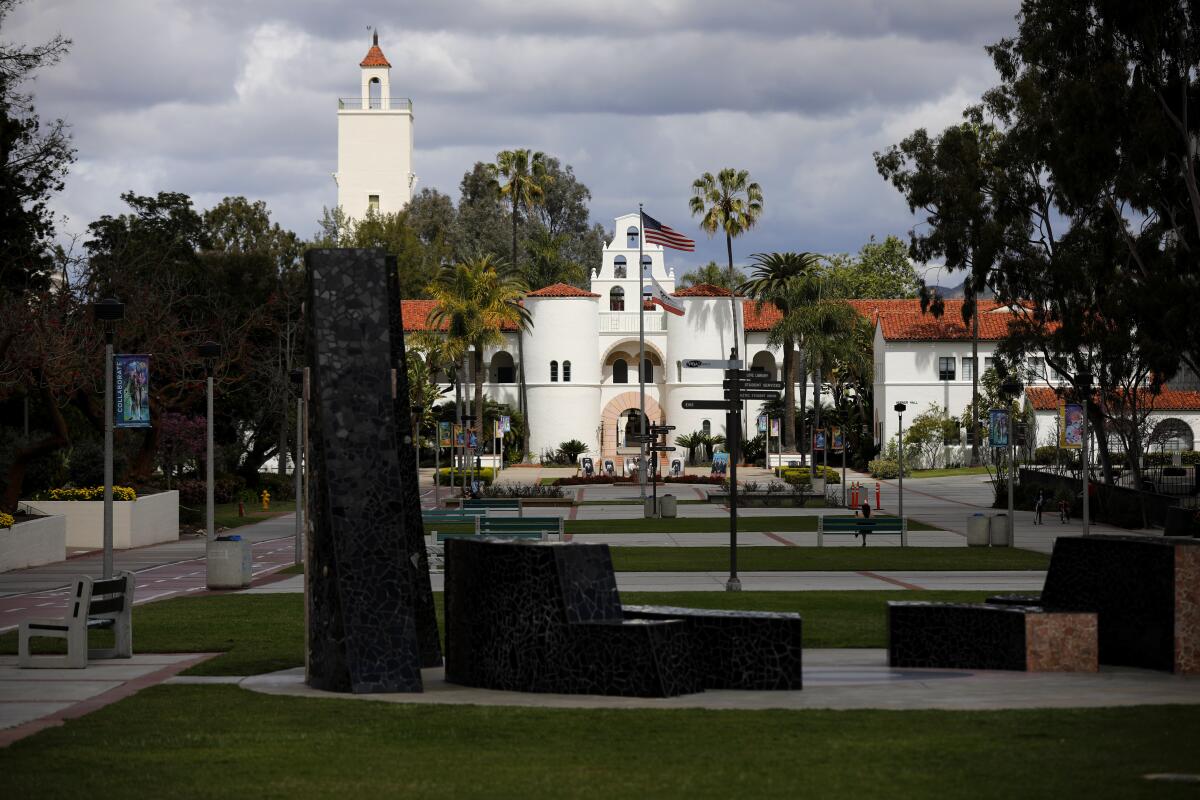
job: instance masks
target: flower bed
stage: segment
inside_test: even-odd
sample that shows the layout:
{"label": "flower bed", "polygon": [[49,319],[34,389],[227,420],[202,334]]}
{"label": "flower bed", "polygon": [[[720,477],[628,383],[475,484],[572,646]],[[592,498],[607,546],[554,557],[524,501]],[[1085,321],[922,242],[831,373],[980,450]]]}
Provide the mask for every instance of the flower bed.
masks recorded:
{"label": "flower bed", "polygon": [[[95,486],[93,487],[82,487],[58,488],[49,490],[43,499],[53,501],[104,501],[105,486]],[[113,486],[113,500],[118,501],[134,501],[138,498],[136,492],[133,488],[126,486]]]}
{"label": "flower bed", "polygon": [[58,562],[66,560],[66,518],[61,516],[38,516],[13,524],[9,527],[0,527],[0,572]]}
{"label": "flower bed", "polygon": [[[113,548],[124,549],[177,540],[179,533],[179,491],[174,490],[144,496],[131,500],[119,500],[113,503]],[[49,515],[60,515],[66,518],[66,546],[98,549],[103,547],[103,500],[65,499],[61,500],[22,500],[21,505],[37,513]]]}

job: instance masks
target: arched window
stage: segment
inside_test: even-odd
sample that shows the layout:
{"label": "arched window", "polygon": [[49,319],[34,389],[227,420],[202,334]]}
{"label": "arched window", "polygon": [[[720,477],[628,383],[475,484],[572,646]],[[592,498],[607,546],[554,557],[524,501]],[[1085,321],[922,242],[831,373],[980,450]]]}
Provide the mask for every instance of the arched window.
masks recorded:
{"label": "arched window", "polygon": [[1161,422],[1155,427],[1151,437],[1151,447],[1157,445],[1163,452],[1172,452],[1192,450],[1194,445],[1194,436],[1190,426],[1185,422],[1176,418],[1169,418]]}
{"label": "arched window", "polygon": [[368,82],[368,107],[374,109],[378,109],[382,107],[382,85],[379,78],[371,78]]}
{"label": "arched window", "polygon": [[618,286],[619,287],[613,287],[610,292],[610,311],[624,311],[624,292],[623,288]]}
{"label": "arched window", "polygon": [[652,271],[652,257],[649,255],[643,255],[641,260],[643,275],[649,276]]}
{"label": "arched window", "polygon": [[571,363],[569,360],[565,360],[562,365],[563,373],[563,382],[571,382]]}
{"label": "arched window", "polygon": [[654,369],[653,364],[648,358],[643,361],[643,369],[644,381],[651,384],[654,380]]}
{"label": "arched window", "polygon": [[500,351],[492,356],[489,380],[494,383],[510,384],[515,382],[515,365],[511,354],[504,351]]}
{"label": "arched window", "polygon": [[635,409],[631,409],[628,413],[627,419],[622,440],[627,447],[630,444],[628,440],[630,436],[638,436],[641,432],[641,416],[639,410]]}
{"label": "arched window", "polygon": [[550,382],[558,382],[558,363],[555,359],[550,362]]}
{"label": "arched window", "polygon": [[614,279],[625,279],[627,276],[627,262],[625,256],[617,256],[614,260]]}
{"label": "arched window", "polygon": [[633,249],[638,247],[639,228],[635,226],[630,226],[627,230],[627,248]]}
{"label": "arched window", "polygon": [[711,421],[705,418],[702,422],[702,431],[705,436],[711,436]]}
{"label": "arched window", "polygon": [[612,377],[613,383],[628,383],[628,367],[627,362],[623,359],[617,359],[612,366]]}

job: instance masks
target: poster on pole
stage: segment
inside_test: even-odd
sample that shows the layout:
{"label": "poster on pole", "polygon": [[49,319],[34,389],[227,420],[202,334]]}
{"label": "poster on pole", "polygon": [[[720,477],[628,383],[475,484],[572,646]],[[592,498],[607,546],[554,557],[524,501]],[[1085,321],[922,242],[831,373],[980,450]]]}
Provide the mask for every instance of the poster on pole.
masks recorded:
{"label": "poster on pole", "polygon": [[453,434],[454,446],[459,447],[465,446],[465,436],[463,427],[457,423],[453,425]]}
{"label": "poster on pole", "polygon": [[1060,436],[1059,446],[1065,449],[1080,449],[1083,443],[1084,413],[1083,404],[1060,404],[1059,408],[1060,422],[1059,428]]}
{"label": "poster on pole", "polygon": [[149,355],[143,354],[114,355],[114,428],[151,428],[149,402]]}
{"label": "poster on pole", "polygon": [[780,437],[780,428],[781,418],[772,418],[770,421],[770,435],[774,437]]}
{"label": "poster on pole", "polygon": [[812,437],[813,444],[812,448],[814,451],[819,450],[823,451],[826,447],[826,430],[818,430],[813,433],[813,439]]}
{"label": "poster on pole", "polygon": [[835,426],[832,429],[832,449],[835,451],[839,451],[843,450],[845,445],[844,440],[844,435],[841,427]]}
{"label": "poster on pole", "polygon": [[502,416],[499,418],[500,424],[500,429],[502,433],[509,433],[511,430],[511,416]]}
{"label": "poster on pole", "polygon": [[448,421],[439,421],[439,447],[449,447],[453,446],[453,442],[451,430],[451,423]]}
{"label": "poster on pole", "polygon": [[990,409],[989,414],[989,447],[1007,447],[1010,443],[1009,413],[1008,409]]}
{"label": "poster on pole", "polygon": [[711,474],[721,476],[728,474],[729,454],[726,452],[717,452],[713,454],[713,459],[711,469]]}
{"label": "poster on pole", "polygon": [[757,417],[757,433],[765,433],[767,430],[767,418],[764,414]]}

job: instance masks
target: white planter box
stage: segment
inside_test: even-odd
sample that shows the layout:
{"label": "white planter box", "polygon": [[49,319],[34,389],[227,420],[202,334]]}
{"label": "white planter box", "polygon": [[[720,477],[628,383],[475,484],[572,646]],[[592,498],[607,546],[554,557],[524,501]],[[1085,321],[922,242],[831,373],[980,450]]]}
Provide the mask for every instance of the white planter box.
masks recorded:
{"label": "white planter box", "polygon": [[[178,490],[173,490],[140,497],[135,501],[113,501],[113,548],[125,549],[178,540],[179,520]],[[45,501],[23,500],[20,504],[40,514],[60,515],[66,518],[66,547],[99,549],[103,547],[103,501]]]}
{"label": "white planter box", "polygon": [[0,528],[0,572],[62,561],[66,561],[66,519],[61,516],[49,516],[16,524],[10,529]]}

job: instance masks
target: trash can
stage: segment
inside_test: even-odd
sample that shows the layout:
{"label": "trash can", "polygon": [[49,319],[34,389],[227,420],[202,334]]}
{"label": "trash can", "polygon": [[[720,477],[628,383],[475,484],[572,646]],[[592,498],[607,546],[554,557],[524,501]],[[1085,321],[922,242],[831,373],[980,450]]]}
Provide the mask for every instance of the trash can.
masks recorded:
{"label": "trash can", "polygon": [[991,546],[1010,546],[1008,531],[1008,517],[1007,513],[998,513],[991,517],[990,524],[990,542]]}
{"label": "trash can", "polygon": [[676,496],[669,494],[665,494],[661,496],[659,510],[663,518],[675,518],[677,515],[677,501]]}
{"label": "trash can", "polygon": [[967,545],[976,547],[989,545],[989,532],[990,520],[988,516],[982,513],[977,513],[967,517]]}
{"label": "trash can", "polygon": [[220,537],[208,543],[206,563],[207,571],[207,587],[211,589],[237,589],[246,588],[250,585],[252,574],[252,552],[250,543],[238,535]]}

